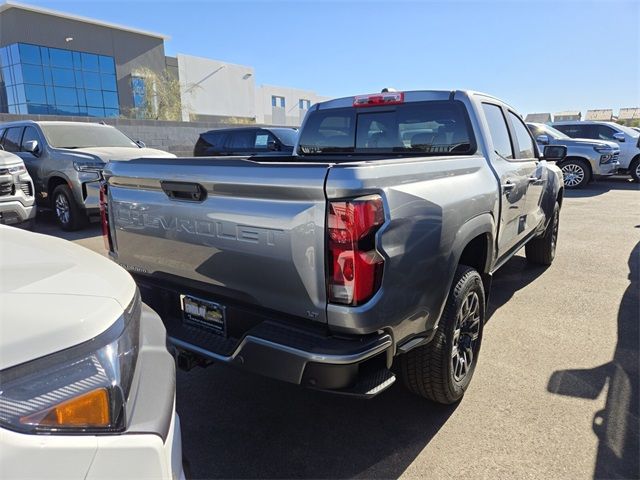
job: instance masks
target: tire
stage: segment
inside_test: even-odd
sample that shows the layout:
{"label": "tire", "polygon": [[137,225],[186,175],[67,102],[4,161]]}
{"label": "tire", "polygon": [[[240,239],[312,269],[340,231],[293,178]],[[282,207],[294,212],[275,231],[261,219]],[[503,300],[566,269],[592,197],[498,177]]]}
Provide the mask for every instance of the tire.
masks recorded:
{"label": "tire", "polygon": [[67,185],[62,184],[57,186],[54,190],[52,196],[52,207],[58,224],[64,231],[73,231],[78,229],[85,225],[87,217],[77,204],[70,189]]}
{"label": "tire", "polygon": [[568,189],[577,189],[584,188],[590,181],[591,174],[587,161],[576,159],[571,159],[561,163],[560,167],[564,177],[564,186]]}
{"label": "tire", "polygon": [[636,156],[632,161],[629,167],[629,172],[631,176],[635,182],[640,183],[640,156]]}
{"label": "tire", "polygon": [[411,392],[441,404],[451,404],[461,400],[472,378],[479,354],[485,317],[485,295],[481,277],[475,269],[461,265],[457,268],[444,311],[433,339],[428,344],[417,347],[399,357],[399,372],[404,384]]}
{"label": "tire", "polygon": [[526,257],[529,262],[536,264],[548,266],[551,265],[555,257],[559,224],[559,216],[560,208],[558,203],[556,202],[554,207],[553,216],[546,228],[543,235],[533,239],[528,242],[525,247]]}

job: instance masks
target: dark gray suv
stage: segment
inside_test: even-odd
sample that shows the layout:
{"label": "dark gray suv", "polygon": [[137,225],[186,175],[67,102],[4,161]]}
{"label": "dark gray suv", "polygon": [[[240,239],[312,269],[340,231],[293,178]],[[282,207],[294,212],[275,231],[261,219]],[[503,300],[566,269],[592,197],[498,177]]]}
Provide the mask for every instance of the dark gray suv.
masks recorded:
{"label": "dark gray suv", "polygon": [[0,124],[0,143],[6,151],[14,153],[22,158],[35,186],[36,200],[39,205],[51,207],[54,211],[59,225],[65,230],[74,230],[80,228],[90,216],[99,214],[99,191],[102,168],[109,161],[121,161],[144,157],[175,157],[175,155],[159,150],[146,148],[142,142],[135,142],[114,127],[97,123],[45,121],[40,122],[28,121],[19,121]]}

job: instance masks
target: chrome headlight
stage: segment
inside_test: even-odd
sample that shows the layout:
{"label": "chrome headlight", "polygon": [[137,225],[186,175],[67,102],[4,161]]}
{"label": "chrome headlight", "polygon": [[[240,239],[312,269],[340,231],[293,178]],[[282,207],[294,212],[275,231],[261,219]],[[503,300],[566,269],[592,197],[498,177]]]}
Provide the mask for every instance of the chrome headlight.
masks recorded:
{"label": "chrome headlight", "polygon": [[597,145],[593,147],[596,152],[601,153],[609,153],[609,154],[613,152],[613,148],[607,145]]}
{"label": "chrome headlight", "polygon": [[73,163],[74,169],[80,172],[101,172],[104,168],[105,164],[103,162],[81,161],[74,161]]}
{"label": "chrome headlight", "polygon": [[14,174],[21,174],[26,172],[26,169],[24,165],[16,165],[18,166],[10,167],[8,169],[9,173]]}
{"label": "chrome headlight", "polygon": [[141,301],[137,292],[135,298],[120,318],[104,333],[85,343],[5,370],[0,373],[0,426],[23,433],[101,433],[123,431],[126,427],[126,405],[134,374],[139,348]]}

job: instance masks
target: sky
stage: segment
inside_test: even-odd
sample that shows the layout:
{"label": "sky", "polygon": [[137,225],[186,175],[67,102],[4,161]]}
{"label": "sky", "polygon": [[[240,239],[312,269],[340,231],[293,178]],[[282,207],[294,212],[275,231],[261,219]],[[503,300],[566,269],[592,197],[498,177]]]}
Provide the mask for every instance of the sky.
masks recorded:
{"label": "sky", "polygon": [[172,38],[165,43],[165,54],[170,55],[181,53],[255,67],[256,83],[304,88],[331,97],[377,92],[388,86],[401,90],[430,89],[471,89],[489,93],[511,104],[522,113],[545,112],[607,108],[640,107],[640,0],[472,1],[251,1],[73,0],[69,1],[19,0],[25,3],[168,35]]}

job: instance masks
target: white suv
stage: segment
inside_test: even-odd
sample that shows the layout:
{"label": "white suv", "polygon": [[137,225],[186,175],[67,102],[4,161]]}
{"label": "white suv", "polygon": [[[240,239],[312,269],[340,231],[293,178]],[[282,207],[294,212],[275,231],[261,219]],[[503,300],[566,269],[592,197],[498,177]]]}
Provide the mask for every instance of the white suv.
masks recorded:
{"label": "white suv", "polygon": [[0,457],[0,478],[22,479],[49,478],[82,479],[109,478],[142,478],[183,479],[180,426],[175,410],[175,371],[173,359],[166,349],[166,333],[160,318],[142,303],[135,282],[124,270],[106,258],[67,241],[0,225]]}
{"label": "white suv", "polygon": [[21,158],[11,153],[3,151],[0,147],[0,224],[15,225],[26,226],[28,228],[32,226],[36,215],[36,210],[34,192],[34,186],[30,176]]}
{"label": "white suv", "polygon": [[632,128],[628,127],[612,122],[588,121],[571,121],[567,122],[557,122],[552,124],[553,127],[569,136],[573,138],[583,138],[605,140],[617,142],[620,148],[619,163],[620,161],[620,170],[627,171],[633,178],[636,182],[640,182],[640,132]]}

